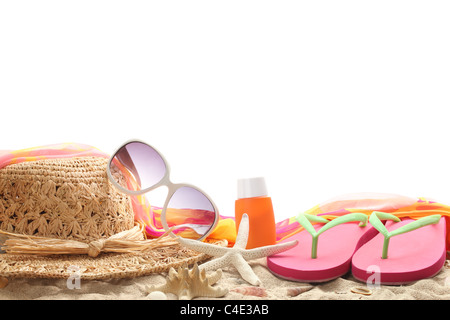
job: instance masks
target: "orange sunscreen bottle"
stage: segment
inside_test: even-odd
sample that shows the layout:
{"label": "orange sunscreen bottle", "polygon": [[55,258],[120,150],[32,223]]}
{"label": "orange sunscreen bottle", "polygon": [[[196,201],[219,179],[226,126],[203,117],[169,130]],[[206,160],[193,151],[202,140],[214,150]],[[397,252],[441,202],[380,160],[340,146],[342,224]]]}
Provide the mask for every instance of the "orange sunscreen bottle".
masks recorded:
{"label": "orange sunscreen bottle", "polygon": [[275,220],[272,202],[271,198],[267,196],[267,190],[264,178],[258,177],[259,178],[241,179],[238,180],[238,198],[235,202],[235,214],[236,228],[238,230],[242,215],[246,213],[249,218],[249,234],[247,246],[246,248],[248,249],[275,244],[276,240]]}

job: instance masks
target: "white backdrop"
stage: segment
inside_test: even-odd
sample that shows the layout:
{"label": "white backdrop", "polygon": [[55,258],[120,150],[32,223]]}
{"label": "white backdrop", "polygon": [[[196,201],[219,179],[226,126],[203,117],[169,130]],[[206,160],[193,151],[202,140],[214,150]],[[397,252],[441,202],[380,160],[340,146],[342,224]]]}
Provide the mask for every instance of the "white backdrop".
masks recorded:
{"label": "white backdrop", "polygon": [[449,132],[450,81],[450,5],[448,1],[191,1],[0,1],[0,149],[16,149],[62,142],[78,142],[93,145],[109,153],[129,138],[139,138],[157,147],[170,162],[173,182],[188,182],[199,186],[214,199],[223,215],[234,215],[237,178],[264,176],[273,201],[277,221],[294,215],[332,197],[349,192],[381,192],[430,197],[450,205]]}

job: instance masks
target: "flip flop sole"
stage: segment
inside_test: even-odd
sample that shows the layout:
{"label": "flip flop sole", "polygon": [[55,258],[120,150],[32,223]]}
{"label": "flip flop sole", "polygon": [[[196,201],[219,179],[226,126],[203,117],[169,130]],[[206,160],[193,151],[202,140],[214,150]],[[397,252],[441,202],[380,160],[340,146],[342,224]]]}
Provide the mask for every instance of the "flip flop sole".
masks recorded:
{"label": "flip flop sole", "polygon": [[[358,280],[372,284],[376,283],[388,285],[394,285],[405,284],[436,275],[444,265],[446,258],[446,248],[445,244],[446,234],[446,227],[445,218],[441,218],[439,223],[423,227],[407,233],[392,237],[390,241],[388,255],[387,259],[382,259],[381,256],[384,238],[380,233],[370,241],[365,244],[353,255],[352,262],[352,272],[354,277]],[[413,221],[409,218],[397,223],[390,221],[386,222],[385,226],[390,231],[402,226]]]}
{"label": "flip flop sole", "polygon": [[[281,278],[295,281],[312,283],[329,281],[345,274],[350,270],[352,255],[358,248],[377,234],[376,230],[368,225],[364,227],[359,227],[357,223],[346,223],[328,230],[320,235],[318,242],[318,250],[316,259],[311,258],[312,237],[308,232],[302,231],[283,241],[299,240],[299,245],[281,253],[267,257],[267,266],[272,273]],[[317,231],[322,225],[322,224],[314,226]]]}

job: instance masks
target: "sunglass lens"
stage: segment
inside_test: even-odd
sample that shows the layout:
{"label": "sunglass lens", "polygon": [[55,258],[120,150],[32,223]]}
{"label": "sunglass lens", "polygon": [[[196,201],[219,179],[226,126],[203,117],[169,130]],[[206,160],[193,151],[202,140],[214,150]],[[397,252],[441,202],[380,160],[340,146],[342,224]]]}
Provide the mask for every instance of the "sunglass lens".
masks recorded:
{"label": "sunglass lens", "polygon": [[[139,191],[153,186],[160,182],[164,176],[166,171],[166,166],[164,161],[158,152],[148,145],[140,142],[132,142],[125,145],[117,151],[111,163],[111,171],[120,170],[125,178],[126,188],[132,191]],[[123,185],[124,181],[117,181],[118,183]]]}
{"label": "sunglass lens", "polygon": [[214,207],[209,199],[203,193],[196,189],[191,187],[181,187],[174,193],[169,202],[166,211],[166,219],[169,227],[176,226],[173,232],[175,234],[185,238],[199,239],[212,231],[216,217],[216,213]]}

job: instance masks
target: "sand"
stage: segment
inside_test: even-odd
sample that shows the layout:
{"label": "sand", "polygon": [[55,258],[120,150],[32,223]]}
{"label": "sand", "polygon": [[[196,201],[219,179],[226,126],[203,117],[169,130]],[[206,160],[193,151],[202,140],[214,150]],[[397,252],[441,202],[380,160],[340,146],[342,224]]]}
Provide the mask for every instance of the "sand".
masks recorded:
{"label": "sand", "polygon": [[[372,289],[371,295],[365,295],[353,292],[355,288],[367,288],[366,284],[355,280],[351,273],[331,281],[319,284],[314,284],[312,289],[293,297],[288,296],[287,292],[289,288],[308,285],[308,284],[284,280],[275,276],[267,269],[265,259],[257,259],[249,263],[262,282],[261,288],[265,291],[266,296],[260,297],[235,292],[236,288],[253,287],[244,281],[233,267],[224,268],[222,278],[213,286],[222,286],[230,291],[222,298],[216,298],[222,300],[371,300],[445,300],[450,299],[450,266],[448,259],[440,272],[435,276],[429,279],[424,279],[407,285],[397,286],[382,286]],[[147,286],[165,283],[165,274],[155,274],[149,276],[139,277],[131,279],[98,280],[81,280],[79,288],[69,289],[66,280],[44,279],[11,279],[6,287],[0,290],[0,299],[5,300],[148,300]],[[168,293],[167,298],[171,300],[176,300],[177,296]],[[209,298],[201,297],[195,299],[206,300]]]}

